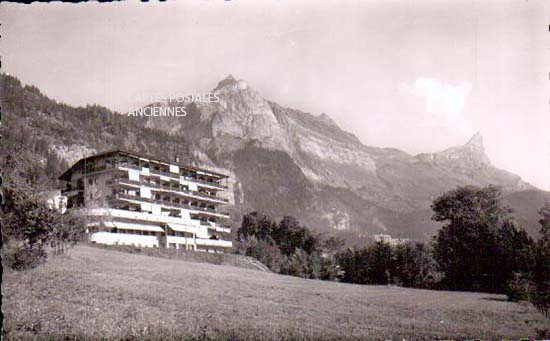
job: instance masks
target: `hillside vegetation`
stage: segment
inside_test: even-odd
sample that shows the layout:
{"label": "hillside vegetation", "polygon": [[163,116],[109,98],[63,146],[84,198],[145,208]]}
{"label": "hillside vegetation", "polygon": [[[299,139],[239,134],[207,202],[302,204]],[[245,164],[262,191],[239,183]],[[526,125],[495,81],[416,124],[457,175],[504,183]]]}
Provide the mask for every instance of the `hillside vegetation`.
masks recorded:
{"label": "hillside vegetation", "polygon": [[44,265],[26,272],[4,272],[2,284],[4,323],[3,338],[8,339],[96,339],[102,337],[109,339],[167,339],[194,338],[239,339],[380,339],[487,338],[506,338],[535,337],[550,325],[530,304],[506,302],[504,295],[421,290],[384,286],[355,285],[303,279],[236,267],[153,257],[85,246],[77,246],[65,255],[52,258]]}
{"label": "hillside vegetation", "polygon": [[108,109],[97,105],[89,105],[85,107],[74,107],[54,101],[42,94],[38,88],[28,85],[24,86],[17,78],[0,73],[0,95],[4,119],[1,131],[4,144],[22,146],[39,160],[39,165],[43,166],[42,173],[53,181],[52,187],[55,187],[55,180],[77,159],[99,152],[116,149],[126,149],[153,155],[160,158],[172,158],[176,155],[189,162],[193,161],[187,142],[182,135],[174,136],[162,131],[151,129],[145,126],[143,121],[115,113]]}

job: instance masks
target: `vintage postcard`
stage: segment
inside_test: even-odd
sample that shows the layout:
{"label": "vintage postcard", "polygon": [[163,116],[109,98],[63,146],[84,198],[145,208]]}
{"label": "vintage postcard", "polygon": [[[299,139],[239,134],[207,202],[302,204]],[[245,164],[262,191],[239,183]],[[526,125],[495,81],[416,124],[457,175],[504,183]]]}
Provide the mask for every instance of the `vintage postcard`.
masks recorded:
{"label": "vintage postcard", "polygon": [[2,253],[2,340],[550,340],[550,1],[515,0],[391,1],[189,0],[152,2],[0,3],[0,149]]}

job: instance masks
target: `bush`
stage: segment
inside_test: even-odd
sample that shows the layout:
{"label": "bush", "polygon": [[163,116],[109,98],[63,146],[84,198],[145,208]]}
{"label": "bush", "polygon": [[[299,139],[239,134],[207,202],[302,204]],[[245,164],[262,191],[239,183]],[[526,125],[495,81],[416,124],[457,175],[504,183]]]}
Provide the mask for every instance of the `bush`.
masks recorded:
{"label": "bush", "polygon": [[255,258],[274,272],[279,273],[287,274],[289,266],[289,258],[282,254],[279,248],[275,246],[273,241],[265,240],[259,240],[253,236],[241,240],[238,247],[241,253],[247,256]]}
{"label": "bush", "polygon": [[238,253],[255,258],[268,267],[273,272],[306,278],[333,280],[337,278],[339,273],[335,256],[341,241],[332,238],[320,243],[318,238],[313,236],[307,228],[301,225],[295,218],[288,216],[284,217],[279,223],[272,221],[265,215],[254,212],[244,216],[242,225],[238,231],[239,240],[236,244]]}
{"label": "bush", "polygon": [[310,254],[315,250],[317,242],[316,238],[312,236],[308,229],[300,224],[296,218],[289,216],[285,216],[279,223],[271,221],[266,215],[255,212],[243,216],[243,223],[237,232],[239,239],[245,239],[250,237],[254,237],[258,240],[262,240],[266,241],[270,244],[277,246],[285,256],[291,256],[298,248]]}
{"label": "bush", "polygon": [[531,280],[527,274],[523,273],[514,273],[513,279],[509,281],[506,291],[506,293],[508,300],[513,302],[526,301],[530,301],[532,298],[535,291],[535,283]]}
{"label": "bush", "polygon": [[433,289],[437,287],[444,277],[443,273],[439,271],[436,261],[432,256],[429,249],[422,243],[408,243],[403,245],[399,245],[395,247],[394,256],[395,254],[393,271],[392,275],[394,283],[402,286],[418,288]]}
{"label": "bush", "polygon": [[407,287],[424,288],[436,288],[443,277],[442,273],[438,271],[437,265],[426,246],[421,243],[414,244],[410,243],[396,246],[390,246],[389,244],[379,242],[367,248],[358,250],[349,249],[337,255],[338,263],[344,273],[342,280],[345,282],[361,284],[394,284]]}
{"label": "bush", "polygon": [[2,255],[3,265],[15,270],[23,270],[36,267],[44,262],[46,258],[46,253],[42,247],[37,245],[30,245],[20,242],[18,243],[10,242],[4,244],[2,248]]}
{"label": "bush", "polygon": [[345,282],[361,284],[396,284],[409,287],[428,288],[435,288],[444,276],[438,270],[437,265],[428,248],[423,243],[394,246],[379,242],[365,249],[342,251],[344,242],[335,238],[322,239],[318,236],[314,236],[293,217],[285,217],[278,223],[272,221],[265,215],[254,212],[244,216],[242,225],[238,232],[240,241],[236,243],[237,252],[254,258],[258,260],[274,272],[305,278],[329,280],[341,280]]}
{"label": "bush", "polygon": [[0,160],[0,165],[4,169],[8,169],[6,176],[6,184],[3,188],[3,199],[0,207],[1,213],[0,218],[2,226],[2,240],[4,244],[2,248],[2,254],[5,258],[4,264],[17,270],[21,270],[34,267],[46,260],[45,246],[52,245],[56,253],[63,253],[67,244],[71,244],[77,241],[84,230],[84,225],[79,216],[71,213],[63,214],[49,208],[43,195],[45,188],[33,175],[36,169],[27,169],[33,165],[32,160],[25,161],[23,156],[16,159],[9,154]]}

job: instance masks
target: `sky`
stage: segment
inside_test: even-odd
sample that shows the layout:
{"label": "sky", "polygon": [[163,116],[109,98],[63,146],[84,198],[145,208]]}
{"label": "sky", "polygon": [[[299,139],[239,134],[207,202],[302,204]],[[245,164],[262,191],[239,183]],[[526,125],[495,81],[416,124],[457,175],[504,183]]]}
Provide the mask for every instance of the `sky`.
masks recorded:
{"label": "sky", "polygon": [[382,147],[395,147],[412,154],[440,151],[451,146],[463,144],[477,131],[482,134],[486,152],[494,165],[519,175],[526,181],[542,189],[550,190],[550,1],[350,1],[290,1],[286,0],[246,1],[193,1],[158,3],[123,2],[110,4],[0,4],[2,70],[19,78],[23,83],[35,85],[49,97],[73,105],[99,104],[120,112],[126,112],[150,96],[209,92],[228,74],[245,80],[265,97],[280,104],[317,115],[325,112],[344,129],[353,133],[365,144]]}

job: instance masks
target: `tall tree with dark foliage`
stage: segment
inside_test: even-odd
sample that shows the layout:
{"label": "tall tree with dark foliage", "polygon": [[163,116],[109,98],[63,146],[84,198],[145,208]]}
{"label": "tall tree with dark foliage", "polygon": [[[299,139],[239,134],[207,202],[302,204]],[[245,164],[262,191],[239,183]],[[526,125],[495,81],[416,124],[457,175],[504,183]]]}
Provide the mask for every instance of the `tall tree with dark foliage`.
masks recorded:
{"label": "tall tree with dark foliage", "polygon": [[482,188],[466,186],[448,192],[436,199],[431,206],[434,212],[432,219],[445,224],[434,239],[434,256],[445,276],[444,284],[448,289],[496,292],[505,292],[508,283],[512,278],[515,272],[525,272],[533,246],[533,242],[522,230],[518,230],[510,214],[511,210],[501,204],[501,191],[492,185]]}
{"label": "tall tree with dark foliage", "polygon": [[539,222],[541,225],[541,238],[538,242],[535,266],[533,273],[533,279],[535,283],[535,292],[532,299],[535,306],[548,317],[550,317],[550,203],[547,203],[546,206],[539,211],[541,218]]}

